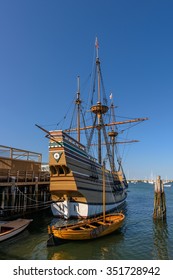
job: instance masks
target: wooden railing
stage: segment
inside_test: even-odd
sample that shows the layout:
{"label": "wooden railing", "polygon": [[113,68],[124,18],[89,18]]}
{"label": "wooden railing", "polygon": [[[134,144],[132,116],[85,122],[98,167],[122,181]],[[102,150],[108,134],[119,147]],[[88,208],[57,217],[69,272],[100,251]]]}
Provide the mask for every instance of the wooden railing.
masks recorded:
{"label": "wooden railing", "polygon": [[0,169],[0,183],[3,182],[8,182],[6,183],[13,182],[49,182],[50,178],[50,176],[49,172],[45,171],[38,172],[30,171],[13,171],[6,169]]}

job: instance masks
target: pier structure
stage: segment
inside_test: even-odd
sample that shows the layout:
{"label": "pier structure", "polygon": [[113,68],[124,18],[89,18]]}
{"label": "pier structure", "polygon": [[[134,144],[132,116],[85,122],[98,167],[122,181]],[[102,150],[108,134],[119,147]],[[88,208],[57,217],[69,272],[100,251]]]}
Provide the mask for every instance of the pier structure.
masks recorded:
{"label": "pier structure", "polygon": [[48,171],[42,171],[42,154],[33,152],[0,145],[0,219],[5,218],[3,219],[9,218],[13,216],[20,216],[27,213],[34,212],[40,209],[44,209],[46,207],[50,204],[50,198],[49,187],[50,177]]}
{"label": "pier structure", "polygon": [[163,181],[162,181],[160,176],[158,176],[155,183],[154,194],[154,207],[153,218],[156,219],[165,219],[166,217],[166,202],[164,190],[164,186]]}

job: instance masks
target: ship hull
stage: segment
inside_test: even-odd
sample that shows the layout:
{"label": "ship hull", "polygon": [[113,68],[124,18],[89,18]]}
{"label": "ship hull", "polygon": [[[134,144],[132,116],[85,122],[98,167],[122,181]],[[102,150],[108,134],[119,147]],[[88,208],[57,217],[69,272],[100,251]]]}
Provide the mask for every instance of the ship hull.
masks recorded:
{"label": "ship hull", "polygon": [[66,219],[73,218],[86,218],[102,214],[103,208],[102,209],[103,202],[103,175],[105,176],[105,190],[106,212],[112,211],[124,203],[127,195],[126,192],[126,188],[121,174],[117,172],[114,174],[107,170],[103,173],[103,169],[101,165],[97,163],[95,159],[88,155],[84,147],[78,142],[61,131],[53,131],[52,133],[57,142],[50,142],[49,152],[50,158],[49,160],[51,173],[50,180],[50,190],[52,197],[52,203],[51,207],[53,215],[62,217]]}
{"label": "ship hull", "polygon": [[[103,205],[97,205],[85,203],[81,203],[69,202],[65,201],[63,202],[59,202],[53,203],[51,204],[51,208],[52,212],[55,217],[61,217],[65,219],[76,218],[76,219],[93,217],[96,216],[101,215],[103,211],[102,206]],[[115,203],[111,203],[106,205],[106,213],[113,212],[111,211],[117,210],[120,208],[122,208],[125,203],[126,197],[126,195],[124,195],[124,199],[122,196],[122,200],[118,201]]]}

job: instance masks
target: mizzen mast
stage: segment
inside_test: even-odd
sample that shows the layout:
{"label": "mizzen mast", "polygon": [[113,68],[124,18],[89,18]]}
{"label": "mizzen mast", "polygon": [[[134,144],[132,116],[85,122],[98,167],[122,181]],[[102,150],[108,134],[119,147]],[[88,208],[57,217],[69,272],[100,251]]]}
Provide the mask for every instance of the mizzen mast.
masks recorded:
{"label": "mizzen mast", "polygon": [[80,106],[81,102],[80,95],[80,78],[78,75],[77,80],[77,98],[75,102],[77,106],[77,141],[80,142]]}
{"label": "mizzen mast", "polygon": [[[111,140],[112,150],[112,159],[113,167],[113,171],[115,171],[115,161],[114,157],[115,153],[115,149],[116,137],[118,136],[118,132],[115,125],[113,125],[110,132],[108,132],[108,136],[109,136]],[[112,121],[115,122],[115,118],[114,107],[113,100],[111,103],[110,109],[111,113]],[[112,99],[113,95],[112,97],[112,93],[111,92],[110,99]]]}

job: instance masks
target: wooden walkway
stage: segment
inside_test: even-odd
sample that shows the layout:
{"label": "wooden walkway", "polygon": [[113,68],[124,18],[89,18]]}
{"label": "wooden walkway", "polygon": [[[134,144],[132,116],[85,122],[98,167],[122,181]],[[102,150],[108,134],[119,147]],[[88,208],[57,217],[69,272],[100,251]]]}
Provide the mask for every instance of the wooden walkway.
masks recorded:
{"label": "wooden walkway", "polygon": [[5,169],[0,169],[0,187],[7,186],[15,185],[19,186],[28,185],[35,185],[37,181],[37,184],[46,184],[49,182],[50,178],[49,172],[39,172],[37,173],[33,171],[13,171]]}
{"label": "wooden walkway", "polygon": [[9,218],[16,214],[21,215],[26,213],[35,211],[50,206],[50,194],[49,190],[50,184],[50,175],[48,171],[41,171],[41,161],[42,157],[41,154],[0,145],[0,219],[5,218]]}

